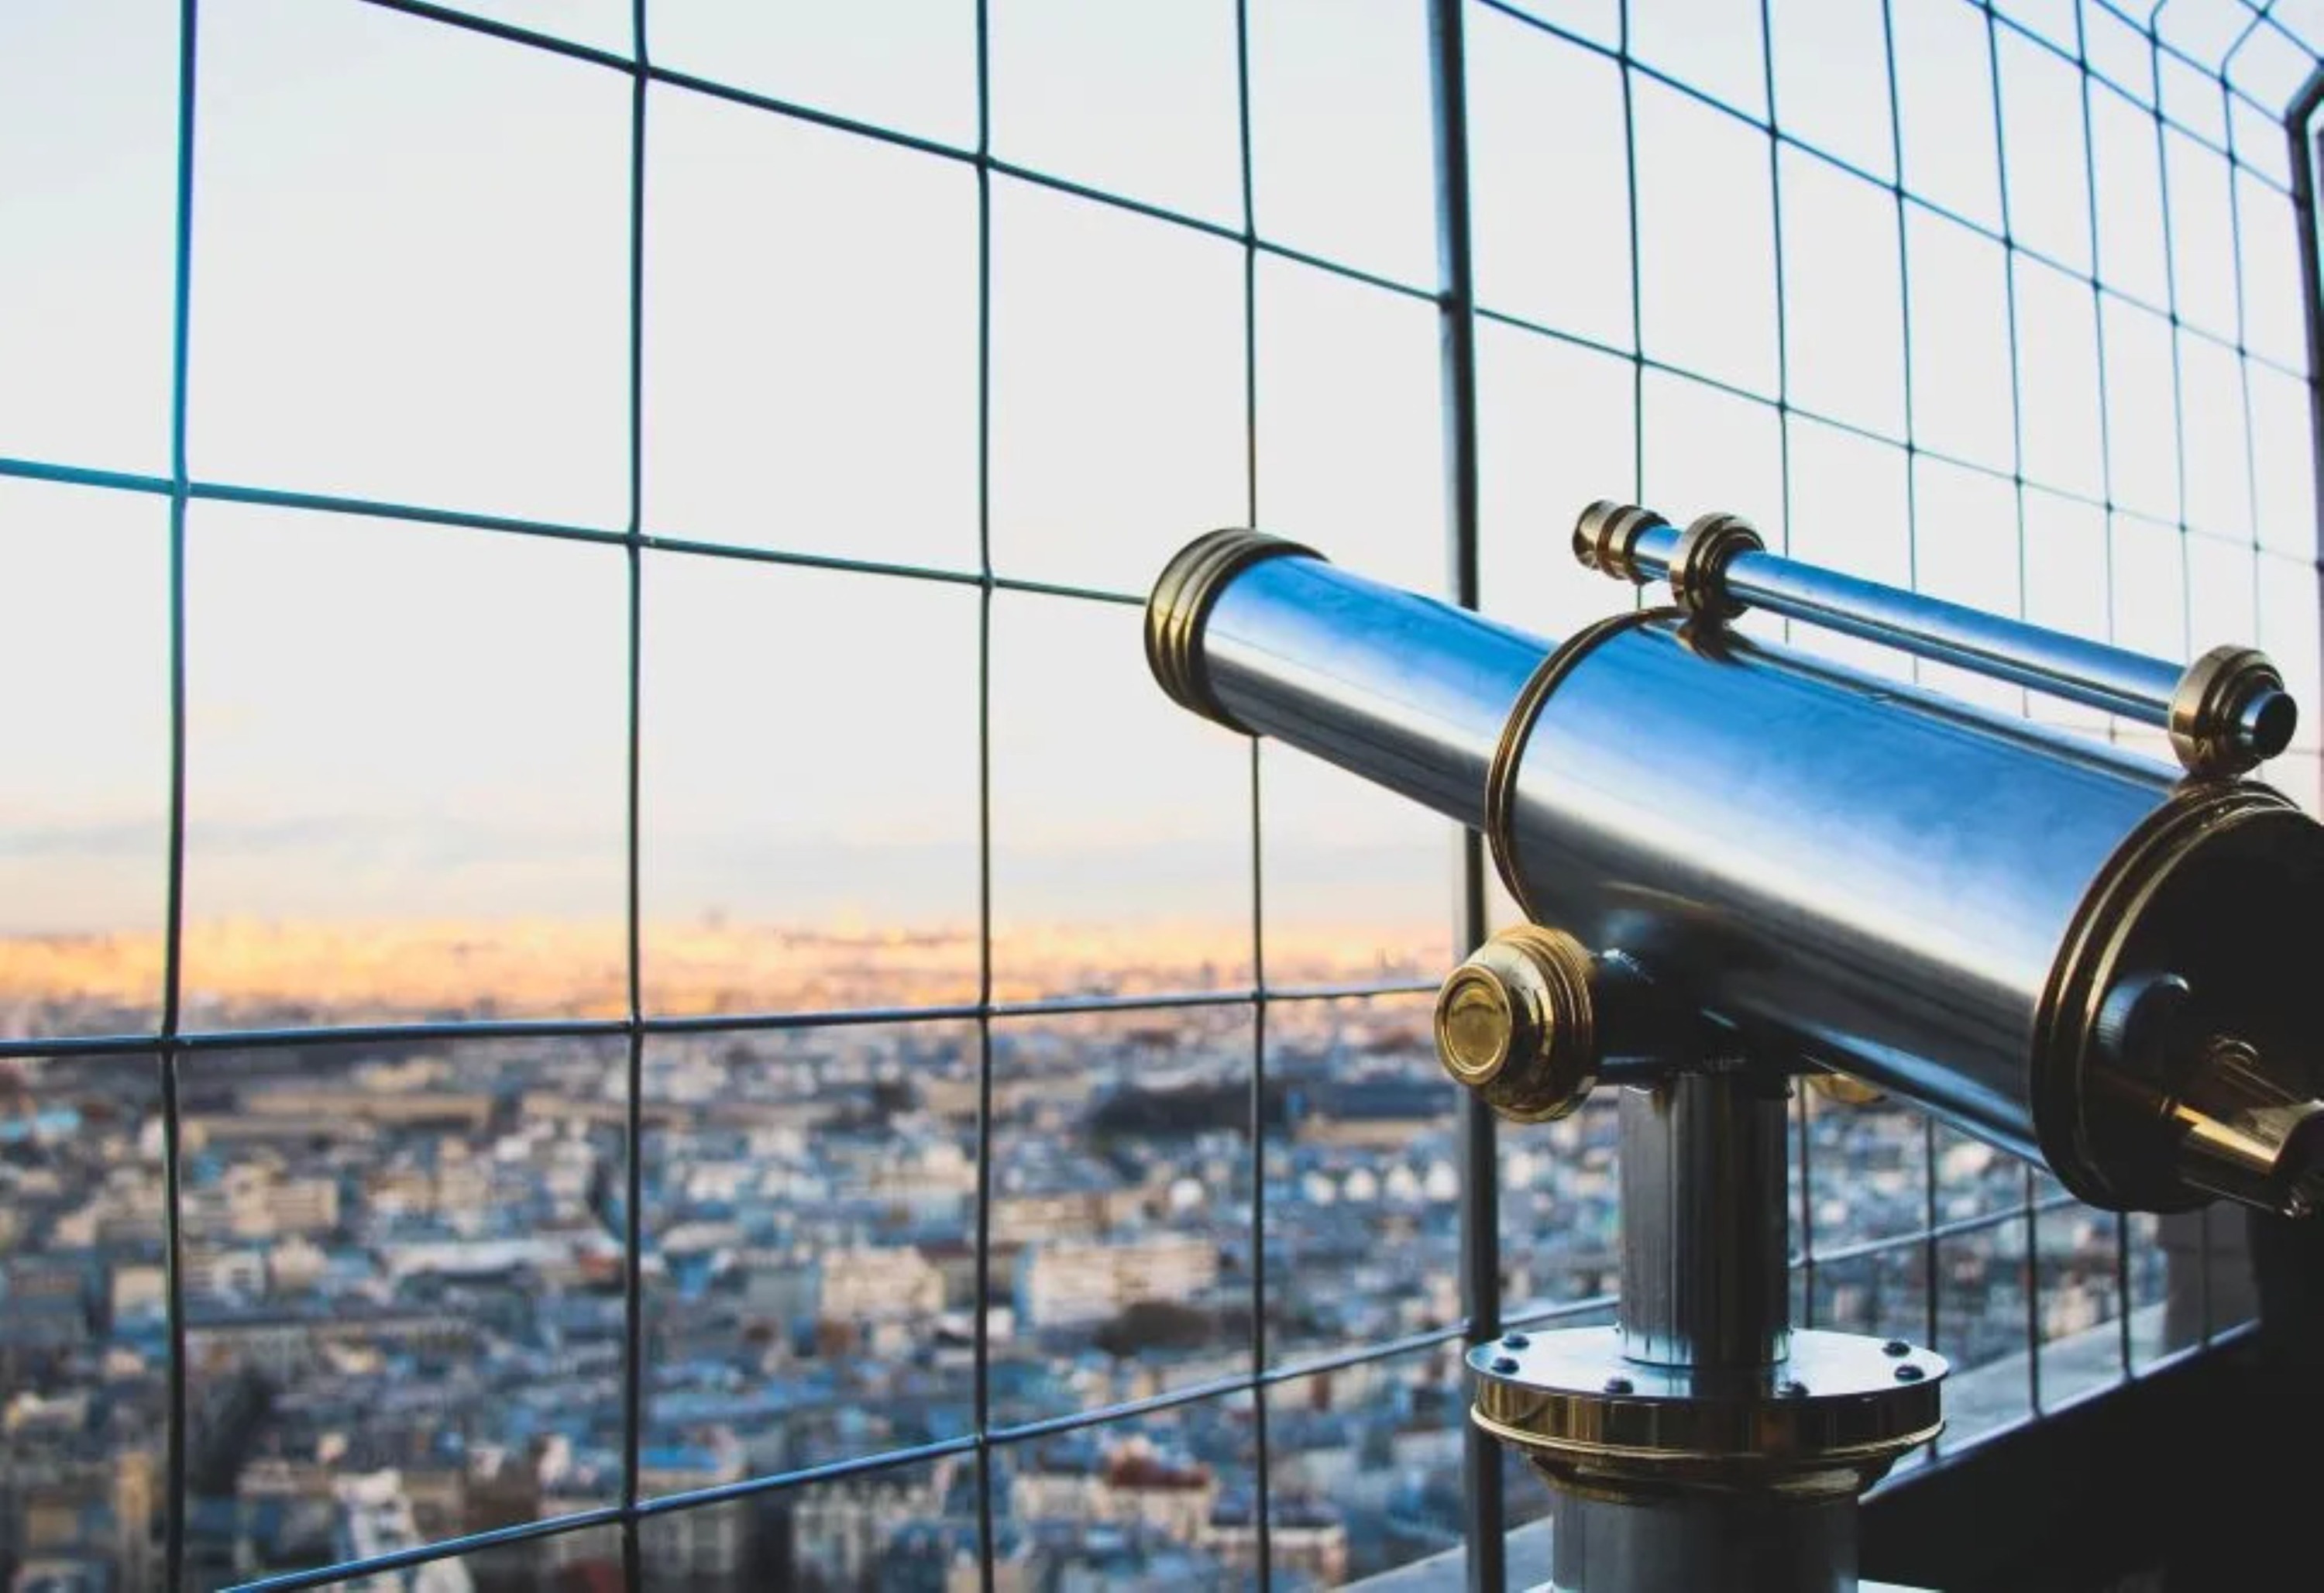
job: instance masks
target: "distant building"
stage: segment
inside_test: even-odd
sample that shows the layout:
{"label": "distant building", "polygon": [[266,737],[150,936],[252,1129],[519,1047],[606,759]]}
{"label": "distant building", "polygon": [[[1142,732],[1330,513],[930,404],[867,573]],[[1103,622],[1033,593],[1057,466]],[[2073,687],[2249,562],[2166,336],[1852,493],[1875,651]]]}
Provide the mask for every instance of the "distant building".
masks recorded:
{"label": "distant building", "polygon": [[1052,1189],[994,1192],[990,1227],[993,1243],[1034,1245],[1104,1233],[1138,1221],[1143,1214],[1144,1194],[1135,1188],[1096,1186],[1084,1188]]}
{"label": "distant building", "polygon": [[189,1243],[183,1250],[183,1289],[189,1299],[261,1299],[267,1294],[268,1278],[265,1257],[261,1250]]}
{"label": "distant building", "polygon": [[935,1138],[908,1144],[894,1153],[879,1157],[865,1172],[862,1185],[871,1196],[927,1215],[956,1209],[964,1200],[973,1199],[976,1186],[976,1167],[969,1150],[952,1138]]}
{"label": "distant building", "polygon": [[949,1458],[924,1467],[882,1472],[798,1491],[788,1508],[790,1582],[778,1585],[844,1588],[878,1587],[888,1548],[902,1530],[939,1519],[961,1467]]}
{"label": "distant building", "polygon": [[[393,1470],[339,1477],[332,1487],[339,1511],[333,1549],[339,1560],[363,1560],[415,1546],[425,1541],[418,1529],[401,1475]],[[466,1566],[458,1558],[445,1558],[406,1568],[353,1578],[336,1585],[346,1593],[473,1593],[474,1583]]]}
{"label": "distant building", "polygon": [[[7,1593],[125,1593],[152,1585],[156,1570],[156,1456],[143,1448],[124,1450],[109,1458],[71,1460],[46,1458],[37,1447],[28,1456],[0,1449],[0,1503],[10,1505],[13,1517],[0,1527],[0,1564],[13,1560],[17,1567]],[[7,1444],[22,1441],[11,1433]]]}
{"label": "distant building", "polygon": [[1446,1086],[1436,1078],[1391,1076],[1330,1082],[1317,1087],[1308,1097],[1296,1133],[1302,1142],[1396,1152],[1407,1151],[1416,1138],[1445,1129],[1452,1104]]}
{"label": "distant building", "polygon": [[110,1569],[101,1562],[46,1557],[30,1561],[20,1568],[9,1584],[10,1593],[115,1593],[116,1585]]}
{"label": "distant building", "polygon": [[1015,1297],[1019,1319],[1032,1327],[1048,1327],[1107,1320],[1132,1303],[1146,1301],[1185,1301],[1212,1288],[1219,1273],[1219,1255],[1214,1242],[1194,1235],[1163,1234],[1117,1243],[1062,1243],[1031,1246],[1019,1257]]}
{"label": "distant building", "polygon": [[1114,1449],[1093,1471],[1074,1460],[1053,1470],[1036,1457],[1010,1478],[1010,1504],[1015,1517],[1027,1523],[1062,1522],[1080,1526],[1104,1525],[1144,1527],[1173,1542],[1194,1544],[1209,1531],[1221,1488],[1209,1466],[1164,1456],[1147,1440],[1137,1437]]}
{"label": "distant building", "polygon": [[[1349,1579],[1349,1536],[1344,1520],[1336,1507],[1320,1500],[1277,1496],[1272,1502],[1268,1534],[1269,1561],[1275,1576],[1309,1579],[1324,1586],[1338,1586]],[[1221,1500],[1197,1542],[1225,1568],[1255,1572],[1259,1565],[1258,1523],[1254,1505],[1247,1496]]]}
{"label": "distant building", "polygon": [[[492,1120],[494,1098],[484,1090],[382,1092],[337,1084],[309,1087],[282,1086],[246,1091],[240,1099],[242,1119],[292,1118],[348,1121],[402,1127],[435,1126],[456,1127],[472,1134],[481,1133]],[[216,1120],[206,1120],[216,1129]]]}
{"label": "distant building", "polygon": [[[657,1518],[650,1529],[649,1542],[655,1579],[677,1587],[718,1588],[736,1584],[749,1562],[752,1549],[752,1512],[746,1505],[730,1505],[677,1512]],[[657,1445],[646,1448],[640,1456],[640,1493],[646,1497],[684,1493],[739,1481],[747,1472],[744,1451],[732,1432],[720,1428],[697,1443]]]}
{"label": "distant building", "polygon": [[933,1320],[945,1306],[945,1281],[942,1273],[916,1248],[861,1247],[826,1252],[819,1258],[820,1287],[816,1312],[820,1320],[844,1324],[898,1319]]}
{"label": "distant building", "polygon": [[259,1149],[227,1167],[216,1181],[187,1189],[181,1197],[181,1218],[187,1231],[217,1240],[263,1241],[285,1236],[320,1234],[336,1227],[340,1218],[340,1189],[336,1177],[288,1174],[279,1153]]}
{"label": "distant building", "polygon": [[327,1347],[389,1344],[457,1358],[473,1358],[477,1330],[473,1321],[435,1311],[366,1311],[344,1309],[335,1315],[311,1316],[271,1310],[199,1321],[188,1329],[189,1358],[198,1366],[235,1364],[248,1366],[277,1383],[289,1384],[320,1361]]}
{"label": "distant building", "polygon": [[740,1281],[741,1302],[750,1313],[770,1321],[785,1323],[807,1320],[815,1315],[819,1287],[815,1270],[787,1247],[764,1246],[743,1249],[733,1253],[732,1273]]}
{"label": "distant building", "polygon": [[166,1311],[166,1274],[161,1265],[146,1263],[121,1263],[112,1267],[109,1292],[109,1310],[115,1322],[144,1313],[161,1313]]}

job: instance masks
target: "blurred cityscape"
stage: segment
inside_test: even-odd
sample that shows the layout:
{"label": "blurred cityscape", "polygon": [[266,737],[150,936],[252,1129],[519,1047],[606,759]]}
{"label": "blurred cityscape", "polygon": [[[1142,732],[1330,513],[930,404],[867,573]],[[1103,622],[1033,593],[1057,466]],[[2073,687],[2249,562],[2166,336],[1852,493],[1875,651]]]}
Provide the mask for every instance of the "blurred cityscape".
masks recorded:
{"label": "blurred cityscape", "polygon": [[[648,1036],[638,1055],[641,1346],[636,1494],[650,1500],[972,1436],[981,1309],[987,1348],[995,1587],[1028,1590],[1250,1586],[1259,1561],[1260,1455],[1275,1584],[1331,1587],[1458,1545],[1463,1403],[1457,1342],[1385,1348],[1458,1323],[1454,1101],[1429,1051],[1425,996],[1277,999],[1264,1013],[1265,1088],[1252,1087],[1262,1028],[1248,1002],[992,1019],[987,1262],[979,1267],[980,1026],[964,1018]],[[187,1410],[187,1561],[201,1588],[619,1504],[624,1496],[630,1045],[622,1037],[281,1044],[183,1053],[176,1078]],[[170,1332],[164,1266],[167,1135],[156,1060],[86,1055],[0,1062],[0,1579],[8,1593],[127,1593],[160,1583]],[[1901,1108],[1803,1108],[1812,1187],[1799,1209],[1831,1260],[1801,1286],[1818,1323],[1923,1335],[1933,1284],[1941,1347],[1963,1366],[2010,1358],[2118,1316],[2114,1222],[2072,1207],[2043,1215],[2037,1312],[2029,1314],[2024,1217],[1919,1245],[1926,1227],[2023,1208],[2024,1170]],[[638,1542],[646,1584],[666,1588],[975,1589],[981,1527],[976,1454],[948,1453],[647,1517]],[[1613,1099],[1603,1095],[1573,1119],[1501,1135],[1504,1292],[1518,1311],[1601,1309],[1617,1279]],[[599,1525],[340,1584],[357,1590],[612,1589],[624,1585],[619,1529]],[[120,1032],[149,1019],[119,996],[69,996],[20,983],[0,1019],[12,1034]],[[857,941],[820,947],[823,996],[883,980],[888,1002],[953,998],[951,959],[915,983]],[[1066,968],[1056,981],[1089,993],[1201,985],[1205,964],[1157,956],[1127,972]],[[208,992],[202,1021],[251,1029],[309,1025],[333,1014]],[[1035,1427],[1177,1390],[1208,1391],[1130,1419]],[[1310,973],[1418,980],[1420,958]],[[2133,1292],[2159,1298],[2161,1257],[2140,1253]],[[1512,1514],[1539,1509],[1538,1486],[1511,1469]],[[1263,1300],[1266,1385],[1253,1396],[1255,1311]],[[1263,1167],[1264,1243],[1253,1236],[1253,1165]],[[426,1015],[475,1015],[430,990]]]}

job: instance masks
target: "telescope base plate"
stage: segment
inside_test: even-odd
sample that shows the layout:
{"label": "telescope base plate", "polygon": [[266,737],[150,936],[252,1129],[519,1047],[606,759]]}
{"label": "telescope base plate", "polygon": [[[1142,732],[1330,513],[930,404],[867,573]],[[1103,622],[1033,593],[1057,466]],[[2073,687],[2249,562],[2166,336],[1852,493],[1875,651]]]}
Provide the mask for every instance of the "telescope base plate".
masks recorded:
{"label": "telescope base plate", "polygon": [[1939,1390],[1950,1366],[1932,1351],[1903,1342],[1818,1330],[1793,1331],[1786,1357],[1766,1367],[1715,1369],[1643,1363],[1624,1355],[1620,1330],[1607,1326],[1535,1334],[1515,1332],[1471,1350],[1467,1360],[1477,1379],[1472,1420],[1566,1486],[1750,1486],[1799,1494],[1856,1493],[1874,1482],[1899,1455],[1934,1437],[1942,1427]]}

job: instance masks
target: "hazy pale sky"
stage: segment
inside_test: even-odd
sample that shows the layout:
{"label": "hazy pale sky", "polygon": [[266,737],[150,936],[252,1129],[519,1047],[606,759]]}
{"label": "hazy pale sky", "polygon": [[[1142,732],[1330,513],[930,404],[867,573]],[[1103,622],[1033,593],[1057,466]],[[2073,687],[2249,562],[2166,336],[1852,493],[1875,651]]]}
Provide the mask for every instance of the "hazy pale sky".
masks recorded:
{"label": "hazy pale sky", "polygon": [[[1683,379],[1499,322],[1480,333],[1488,604],[1550,636],[1622,604],[1621,592],[1570,564],[1564,529],[1590,498],[1638,493],[1675,517],[1721,506],[1782,528],[1806,556],[2168,654],[2256,637],[2317,699],[2314,526],[2302,384],[2200,334],[2303,363],[2292,213],[2282,192],[2102,86],[2090,90],[2095,227],[2078,73],[2006,26],[1996,88],[1983,16],[1962,0],[1896,0],[1899,121],[1892,125],[1877,6],[1787,0],[1774,5],[1774,104],[1782,125],[1884,181],[1899,127],[1906,186],[1969,222],[2010,231],[2063,271],[1917,205],[1904,222],[1877,182],[1791,147],[1771,167],[1764,133],[1642,75],[1625,144],[1621,73],[1608,58],[1480,7],[1469,27],[1478,293],[1489,309],[1623,350],[1637,323],[1649,357],[1849,421],[1872,440]],[[629,522],[630,78],[354,0],[206,0],[200,8],[188,452],[194,477],[621,530]],[[189,917],[617,915],[623,872],[628,574],[620,549],[369,518],[198,501],[187,526]],[[1244,256],[1235,243],[1001,175],[991,182],[991,551],[1001,574],[1135,595],[1189,535],[1245,519],[1255,432],[1258,521],[1388,580],[1441,586],[1445,528],[1434,306],[1270,255],[1255,269],[1254,414],[1246,414]],[[979,561],[977,184],[969,164],[656,85],[645,153],[642,523],[652,534],[974,571]],[[962,922],[976,903],[978,601],[973,588],[652,552],[643,563],[643,881],[649,914]],[[178,45],[176,0],[0,0],[0,457],[166,477]],[[1,932],[158,924],[166,792],[166,500],[0,477]],[[991,641],[996,911],[1011,918],[1248,918],[1250,785],[1244,745],[1171,709],[1147,681],[1131,607],[1001,593]],[[991,133],[1001,159],[1232,228],[1243,215],[1232,0],[991,0]],[[1426,291],[1436,279],[1426,42],[1421,0],[1251,0],[1252,201],[1262,236]],[[972,0],[652,0],[654,60],[965,149],[977,138]],[[1262,778],[1270,914],[1438,912],[1447,838],[1439,822],[1273,748]],[[1634,5],[1638,57],[1755,115],[1766,110],[1758,0]],[[463,9],[627,54],[628,0],[473,0]],[[2171,114],[2283,174],[2274,128],[2169,77]],[[2152,60],[2090,7],[2091,59],[2146,88]],[[2022,515],[2006,480],[1903,452],[1906,418],[1923,446],[2032,478]],[[2253,46],[2247,81],[2279,97],[2306,68]],[[1541,13],[1610,41],[1614,7],[1577,2]]]}

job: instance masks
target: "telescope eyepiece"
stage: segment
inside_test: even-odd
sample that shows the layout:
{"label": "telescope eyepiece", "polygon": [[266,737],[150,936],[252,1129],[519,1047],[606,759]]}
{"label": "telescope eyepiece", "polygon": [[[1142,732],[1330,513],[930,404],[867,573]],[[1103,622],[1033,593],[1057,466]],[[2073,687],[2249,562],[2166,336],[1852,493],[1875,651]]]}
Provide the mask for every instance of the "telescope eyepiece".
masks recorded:
{"label": "telescope eyepiece", "polygon": [[2224,646],[2211,650],[2188,666],[2170,698],[2166,728],[2173,751],[2191,772],[2216,774],[2240,774],[2285,749],[2297,726],[2297,709],[2276,666],[2261,652],[2247,647]]}
{"label": "telescope eyepiece", "polygon": [[2286,691],[2265,686],[2249,696],[2236,715],[2236,732],[2243,746],[2263,761],[2276,756],[2288,747],[2298,727],[2297,701]]}
{"label": "telescope eyepiece", "polygon": [[2124,1085],[2151,1092],[2158,1106],[2153,1119],[2167,1140],[2167,1156],[2179,1181],[2198,1190],[2296,1217],[2308,1215],[2324,1201],[2324,1102],[2311,1098],[2303,1070],[2273,1065],[2251,1041],[2220,1028],[2197,989],[2178,974],[2146,974],[2122,978],[2102,1002],[2092,1035],[2097,1052]]}
{"label": "telescope eyepiece", "polygon": [[2184,1135],[2178,1157],[2180,1176],[2196,1189],[2294,1217],[2308,1217],[2316,1208],[2324,1185],[2324,1102],[2305,1097],[2272,1072],[2253,1045],[2233,1035],[2209,1036],[2171,1108],[2172,1121]]}

